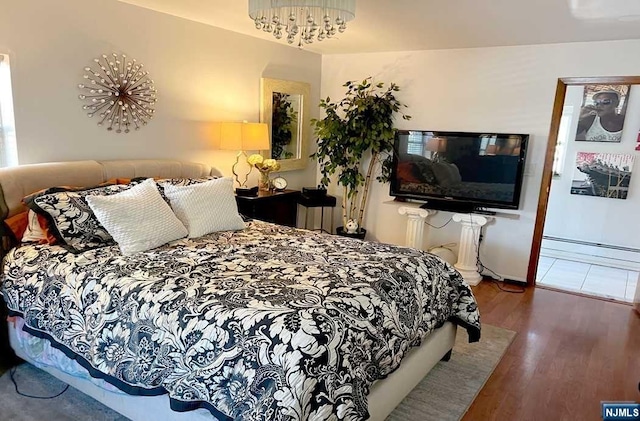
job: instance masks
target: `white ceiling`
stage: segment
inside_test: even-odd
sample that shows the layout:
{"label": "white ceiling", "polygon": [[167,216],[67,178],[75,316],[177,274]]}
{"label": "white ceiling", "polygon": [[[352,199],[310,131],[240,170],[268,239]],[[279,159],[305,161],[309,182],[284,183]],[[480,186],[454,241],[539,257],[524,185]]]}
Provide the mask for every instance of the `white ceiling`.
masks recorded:
{"label": "white ceiling", "polygon": [[[333,39],[308,45],[305,49],[323,54],[463,48],[627,39],[640,39],[640,0],[394,0],[357,0],[356,18],[350,23],[346,32]],[[247,0],[118,0],[128,3],[176,16],[260,38],[286,44],[285,40],[276,40],[269,34],[256,30],[252,21],[248,16]]]}

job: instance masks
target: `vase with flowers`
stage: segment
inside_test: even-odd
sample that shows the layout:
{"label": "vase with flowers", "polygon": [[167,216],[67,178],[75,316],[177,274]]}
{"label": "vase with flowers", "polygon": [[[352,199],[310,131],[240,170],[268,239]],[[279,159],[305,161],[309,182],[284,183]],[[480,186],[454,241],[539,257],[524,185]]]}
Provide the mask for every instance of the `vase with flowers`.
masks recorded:
{"label": "vase with flowers", "polygon": [[259,189],[262,191],[267,191],[271,190],[271,182],[269,176],[270,172],[277,171],[280,169],[280,164],[274,159],[264,159],[263,155],[257,154],[253,154],[248,157],[247,161],[251,166],[256,168],[260,172]]}

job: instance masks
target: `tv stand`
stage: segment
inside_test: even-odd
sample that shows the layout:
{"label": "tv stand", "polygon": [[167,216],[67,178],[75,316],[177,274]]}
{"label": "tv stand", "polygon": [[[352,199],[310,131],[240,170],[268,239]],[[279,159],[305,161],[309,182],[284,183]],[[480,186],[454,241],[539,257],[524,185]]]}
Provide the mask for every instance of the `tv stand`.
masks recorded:
{"label": "tv stand", "polygon": [[478,285],[482,279],[482,277],[478,270],[478,258],[481,228],[488,223],[492,218],[478,215],[457,213],[452,217],[453,221],[460,223],[462,227],[459,246],[458,259],[454,266],[460,273],[465,281],[472,286]]}

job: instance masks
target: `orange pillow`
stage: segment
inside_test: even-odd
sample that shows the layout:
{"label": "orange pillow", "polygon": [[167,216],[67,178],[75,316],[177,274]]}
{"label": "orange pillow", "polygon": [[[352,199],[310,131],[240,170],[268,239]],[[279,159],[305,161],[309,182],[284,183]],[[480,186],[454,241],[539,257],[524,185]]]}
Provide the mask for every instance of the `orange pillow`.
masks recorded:
{"label": "orange pillow", "polygon": [[[12,233],[15,239],[18,243],[22,240],[28,224],[28,211],[24,211],[6,219],[5,223]],[[57,240],[52,234],[49,228],[49,224],[45,217],[41,215],[37,215],[38,222],[41,228],[47,237],[47,241],[41,241],[40,244],[46,244],[53,245],[57,244]]]}
{"label": "orange pillow", "polygon": [[4,221],[7,226],[10,230],[14,236],[14,239],[18,242],[20,242],[23,236],[28,224],[28,211],[24,211],[13,216],[8,218]]}
{"label": "orange pillow", "polygon": [[53,235],[49,226],[49,222],[44,215],[37,214],[38,223],[46,236],[48,245],[54,245],[58,243],[58,242],[54,235]]}

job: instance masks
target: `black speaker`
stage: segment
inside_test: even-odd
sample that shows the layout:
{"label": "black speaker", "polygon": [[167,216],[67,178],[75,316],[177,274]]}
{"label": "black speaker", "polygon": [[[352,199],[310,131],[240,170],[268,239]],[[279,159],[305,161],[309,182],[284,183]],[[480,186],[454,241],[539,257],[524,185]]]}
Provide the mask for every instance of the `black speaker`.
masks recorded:
{"label": "black speaker", "polygon": [[327,190],[323,188],[319,188],[303,187],[302,190],[302,194],[308,197],[313,198],[321,198],[326,196],[327,194]]}

